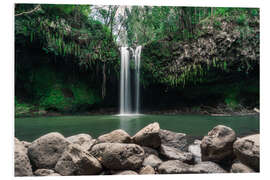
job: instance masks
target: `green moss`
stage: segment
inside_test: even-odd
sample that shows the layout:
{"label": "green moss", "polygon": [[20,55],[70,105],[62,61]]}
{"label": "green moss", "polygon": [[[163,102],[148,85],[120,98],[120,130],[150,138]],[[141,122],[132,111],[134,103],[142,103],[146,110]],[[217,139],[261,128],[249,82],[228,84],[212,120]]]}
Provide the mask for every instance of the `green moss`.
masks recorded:
{"label": "green moss", "polygon": [[74,104],[76,105],[87,104],[91,105],[97,103],[101,102],[101,99],[93,89],[88,88],[85,84],[81,83],[79,83],[75,85],[70,86],[73,93],[74,98],[73,103]]}
{"label": "green moss", "polygon": [[26,103],[20,102],[16,99],[16,96],[15,99],[15,115],[18,116],[26,114],[30,112],[33,107],[32,105]]}
{"label": "green moss", "polygon": [[72,106],[72,99],[64,96],[60,86],[62,85],[56,85],[55,87],[51,89],[49,93],[45,96],[41,98],[40,103],[40,105],[46,108],[47,109],[51,108],[64,111],[70,109]]}

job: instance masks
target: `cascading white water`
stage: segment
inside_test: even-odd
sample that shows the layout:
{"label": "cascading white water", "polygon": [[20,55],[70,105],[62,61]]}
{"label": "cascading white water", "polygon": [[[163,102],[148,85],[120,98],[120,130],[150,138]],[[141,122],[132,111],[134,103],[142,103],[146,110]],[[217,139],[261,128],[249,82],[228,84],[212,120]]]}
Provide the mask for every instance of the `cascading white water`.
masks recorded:
{"label": "cascading white water", "polygon": [[135,103],[135,113],[138,114],[139,114],[140,102],[140,62],[141,50],[142,46],[138,46],[135,51],[135,98],[136,96]]}
{"label": "cascading white water", "polygon": [[131,48],[123,47],[121,47],[121,67],[120,88],[120,115],[132,115],[134,112],[132,112],[131,107],[131,96],[130,77],[130,69],[129,60],[130,56],[129,53],[129,49],[131,50],[133,54],[135,59],[135,113],[139,115],[140,101],[140,62],[141,46],[138,46],[135,51]]}
{"label": "cascading white water", "polygon": [[128,47],[121,47],[121,71],[120,94],[120,114],[130,114],[131,109],[131,105],[130,100],[131,100],[130,87],[130,76],[129,57],[129,52],[127,48]]}

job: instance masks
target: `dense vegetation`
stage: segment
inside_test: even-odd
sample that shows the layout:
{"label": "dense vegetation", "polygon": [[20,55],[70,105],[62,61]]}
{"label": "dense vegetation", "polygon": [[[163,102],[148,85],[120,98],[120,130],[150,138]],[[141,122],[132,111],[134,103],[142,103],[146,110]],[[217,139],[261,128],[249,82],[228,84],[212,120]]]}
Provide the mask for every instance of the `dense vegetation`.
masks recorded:
{"label": "dense vegetation", "polygon": [[142,56],[142,72],[141,76],[143,107],[147,108],[158,104],[166,106],[187,106],[216,105],[223,103],[232,108],[236,108],[240,106],[258,106],[259,102],[259,10],[243,8],[169,7],[138,7],[71,5],[52,5],[16,4],[15,9],[15,95],[16,115],[23,114],[31,111],[39,113],[51,110],[65,112],[74,112],[87,111],[101,107],[118,107],[118,96],[120,61],[120,54],[119,47],[123,44],[130,46],[143,45]]}

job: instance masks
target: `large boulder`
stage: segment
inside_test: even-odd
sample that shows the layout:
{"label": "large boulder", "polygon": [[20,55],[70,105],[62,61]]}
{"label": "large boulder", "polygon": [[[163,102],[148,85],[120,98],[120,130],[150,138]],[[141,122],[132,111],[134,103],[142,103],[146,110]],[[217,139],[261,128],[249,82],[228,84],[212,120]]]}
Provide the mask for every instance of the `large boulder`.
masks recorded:
{"label": "large boulder", "polygon": [[131,142],[131,138],[130,135],[123,130],[122,129],[118,129],[116,130],[115,130],[107,134],[102,135],[97,138],[97,142],[100,143],[129,143]]}
{"label": "large boulder", "polygon": [[187,164],[182,162],[183,161],[175,160],[168,160],[170,161],[166,161],[161,164],[158,168],[158,172],[161,174],[178,174],[189,173],[193,173],[190,170],[190,165]]}
{"label": "large boulder", "polygon": [[149,147],[143,146],[141,147],[145,150],[144,151],[145,158],[152,154],[158,156],[159,156],[159,154],[157,150]]}
{"label": "large boulder", "polygon": [[161,144],[178,149],[183,150],[181,151],[186,151],[188,146],[186,134],[182,133],[178,133],[167,130],[160,129],[159,133],[160,135],[161,140]]}
{"label": "large boulder", "polygon": [[144,156],[144,150],[139,146],[135,144],[112,143],[101,143],[94,146],[93,146],[90,153],[98,159],[102,164],[105,167],[112,170],[135,170],[140,168],[142,164]]}
{"label": "large boulder", "polygon": [[192,167],[192,171],[197,173],[227,173],[227,171],[226,171],[221,167],[217,164],[213,162],[209,161],[203,161],[205,162],[201,162],[197,164],[196,164]]}
{"label": "large boulder", "polygon": [[33,176],[32,168],[30,162],[30,161],[27,155],[27,150],[23,144],[16,138],[14,138],[15,140],[14,156],[15,166],[15,176]]}
{"label": "large boulder", "polygon": [[55,168],[54,167],[58,160],[61,156],[64,151],[70,143],[70,142],[65,139],[64,136],[59,133],[55,132],[53,132],[45,135],[37,139],[29,146],[28,151],[28,155],[31,161],[33,166],[37,169],[48,168],[50,169]]}
{"label": "large boulder", "polygon": [[194,161],[193,155],[191,153],[182,151],[178,149],[172,147],[164,146],[166,145],[161,145],[160,148],[160,154],[166,158],[166,159],[173,160],[179,160],[186,163],[193,163]]}
{"label": "large boulder", "polygon": [[102,166],[97,159],[90,154],[78,145],[76,144],[70,144],[63,153],[61,157],[58,161],[55,167],[55,170],[62,175],[92,175],[99,174],[102,170]]}
{"label": "large boulder", "polygon": [[139,174],[155,174],[155,172],[154,168],[148,165],[146,166],[141,168],[139,172]]}
{"label": "large boulder", "polygon": [[233,155],[233,144],[236,139],[236,135],[234,131],[230,128],[222,125],[219,125],[215,127],[208,133],[208,135],[203,137],[201,144],[201,147],[202,161],[207,161],[220,162],[226,159],[232,159]]}
{"label": "large boulder", "polygon": [[201,148],[200,146],[201,142],[200,140],[196,140],[192,143],[194,144],[189,145],[188,148],[188,152],[189,152],[193,155],[195,163],[197,163],[201,162]]}
{"label": "large boulder", "polygon": [[94,144],[95,144],[95,140],[88,134],[81,133],[81,134],[74,135],[66,138],[69,142],[80,145],[83,149],[88,151],[88,149],[89,151]]}
{"label": "large boulder", "polygon": [[245,165],[240,162],[236,162],[232,164],[231,171],[233,173],[253,173],[256,172],[249,167]]}
{"label": "large boulder", "polygon": [[153,148],[157,148],[159,147],[161,143],[161,139],[159,135],[159,131],[160,129],[159,124],[155,122],[155,123],[150,124],[142,129],[133,136],[132,138],[134,142],[134,143],[138,144],[142,146],[152,147]]}
{"label": "large boulder", "polygon": [[250,167],[254,169],[255,171],[259,171],[260,153],[259,134],[256,134],[248,136],[238,139],[233,145],[234,152],[237,158],[241,163],[245,164]]}
{"label": "large boulder", "polygon": [[60,174],[56,173],[54,170],[50,169],[37,169],[34,173],[35,176],[60,176]]}
{"label": "large boulder", "polygon": [[150,166],[154,168],[157,168],[162,162],[162,160],[158,157],[155,155],[152,154],[150,155],[144,159],[143,164],[143,166]]}

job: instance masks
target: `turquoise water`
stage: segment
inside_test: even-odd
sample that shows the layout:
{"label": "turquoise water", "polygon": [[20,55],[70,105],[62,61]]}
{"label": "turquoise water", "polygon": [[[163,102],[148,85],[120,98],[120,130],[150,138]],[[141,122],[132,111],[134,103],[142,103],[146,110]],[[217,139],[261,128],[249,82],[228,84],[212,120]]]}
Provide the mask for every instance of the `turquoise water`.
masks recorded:
{"label": "turquoise water", "polygon": [[116,129],[123,129],[131,135],[133,135],[138,131],[150,123],[155,122],[159,123],[161,129],[165,129],[177,132],[185,133],[191,136],[203,136],[216,125],[221,124],[231,127],[239,135],[254,133],[259,131],[259,116],[242,116],[220,117],[216,117],[204,115],[151,115],[129,116],[98,115],[91,116],[69,116],[47,117],[15,118],[15,135],[19,140],[32,141],[40,136],[50,132],[61,132],[65,137],[80,133],[87,133],[95,138],[102,134],[109,132]]}

